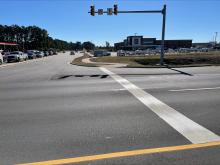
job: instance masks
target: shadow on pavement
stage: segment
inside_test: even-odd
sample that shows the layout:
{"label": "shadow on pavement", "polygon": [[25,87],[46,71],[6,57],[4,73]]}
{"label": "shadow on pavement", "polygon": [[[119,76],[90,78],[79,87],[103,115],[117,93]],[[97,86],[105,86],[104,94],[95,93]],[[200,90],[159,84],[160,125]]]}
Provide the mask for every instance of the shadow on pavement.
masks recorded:
{"label": "shadow on pavement", "polygon": [[187,75],[190,76],[194,76],[192,74],[185,72],[172,68],[168,66],[167,67],[168,69],[178,72],[181,74]]}
{"label": "shadow on pavement", "polygon": [[[182,71],[177,69],[172,68],[168,66],[167,65],[167,69],[174,71],[176,72],[170,73],[149,73],[133,74],[120,74],[120,73],[116,75],[123,76],[153,76],[162,75],[160,76],[167,75],[177,75],[181,74],[189,76],[193,76],[192,74],[185,72]],[[84,74],[74,75],[70,74],[68,75],[56,75],[52,76],[51,80],[59,80],[66,79],[72,77],[86,77],[97,78],[104,79],[109,77],[110,76],[106,74],[102,74],[82,75]]]}

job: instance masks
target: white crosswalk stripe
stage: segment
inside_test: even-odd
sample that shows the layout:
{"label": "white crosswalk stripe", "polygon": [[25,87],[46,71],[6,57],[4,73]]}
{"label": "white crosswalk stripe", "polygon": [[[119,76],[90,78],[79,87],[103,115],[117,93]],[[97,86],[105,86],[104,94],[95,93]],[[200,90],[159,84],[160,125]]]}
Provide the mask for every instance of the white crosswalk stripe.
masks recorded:
{"label": "white crosswalk stripe", "polygon": [[101,70],[112,77],[113,79],[119,83],[127,90],[146,106],[155,113],[162,119],[177,131],[194,144],[211,142],[216,141],[220,141],[220,137],[214,133],[195,122],[185,116],[179,112],[169,106],[156,98],[150,94],[146,92],[130,82],[126,79],[114,73],[103,67],[100,67]]}

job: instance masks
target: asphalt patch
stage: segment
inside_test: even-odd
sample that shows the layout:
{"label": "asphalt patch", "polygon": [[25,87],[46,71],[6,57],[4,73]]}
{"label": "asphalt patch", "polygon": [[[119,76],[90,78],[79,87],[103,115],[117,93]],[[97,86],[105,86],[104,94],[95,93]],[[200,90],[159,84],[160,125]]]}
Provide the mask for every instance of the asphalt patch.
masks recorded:
{"label": "asphalt patch", "polygon": [[109,77],[109,75],[103,74],[105,75],[99,74],[101,75],[98,74],[94,74],[96,75],[56,75],[51,77],[51,80],[61,80],[66,79],[72,77],[80,78],[85,77],[98,78],[103,79]]}

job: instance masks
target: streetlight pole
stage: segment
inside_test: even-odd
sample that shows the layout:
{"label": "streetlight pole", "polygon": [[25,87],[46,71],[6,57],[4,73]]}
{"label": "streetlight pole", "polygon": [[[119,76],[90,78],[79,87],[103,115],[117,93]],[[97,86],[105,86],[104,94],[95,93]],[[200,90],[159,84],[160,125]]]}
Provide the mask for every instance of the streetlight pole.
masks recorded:
{"label": "streetlight pole", "polygon": [[217,44],[217,38],[218,32],[215,32],[215,47]]}
{"label": "streetlight pole", "polygon": [[161,13],[163,16],[162,29],[162,33],[161,48],[160,61],[160,65],[164,65],[164,57],[165,53],[164,52],[165,42],[165,38],[166,22],[166,5],[164,5],[162,10],[150,10],[134,11],[118,11],[118,5],[114,5],[114,12],[113,9],[112,8],[108,8],[107,11],[105,11],[102,9],[98,9],[97,11],[95,10],[95,6],[94,5],[90,6],[91,7],[90,12],[87,13],[89,13],[93,16],[95,16],[96,12],[98,15],[103,15],[105,13],[109,15],[113,15],[113,12],[115,16],[116,15],[119,13],[122,14],[130,14],[134,13],[145,14],[152,14]]}

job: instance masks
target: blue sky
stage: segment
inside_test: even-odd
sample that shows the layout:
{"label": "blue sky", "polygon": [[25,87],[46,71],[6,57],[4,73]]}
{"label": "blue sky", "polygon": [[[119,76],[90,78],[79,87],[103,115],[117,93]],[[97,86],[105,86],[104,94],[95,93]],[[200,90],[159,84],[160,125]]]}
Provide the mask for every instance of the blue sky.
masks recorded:
{"label": "blue sky", "polygon": [[[148,37],[155,37],[159,39],[161,36],[161,30],[162,16],[159,14],[121,14],[117,16],[99,16],[93,17],[88,14],[89,8],[91,4],[91,0],[0,0],[1,3],[0,8],[0,16],[1,24],[12,25],[10,24],[26,25],[35,25],[47,29],[51,37],[61,39],[68,41],[91,41],[99,45],[104,45],[106,41],[110,41],[111,44],[115,42],[122,41],[126,36],[136,34]],[[193,42],[208,42],[212,40],[215,32],[219,32],[220,37],[220,0],[93,0],[97,8],[107,8],[112,6],[116,1],[119,6],[119,10],[141,10],[162,9],[163,4],[167,4],[167,14],[166,39],[193,39]]]}

